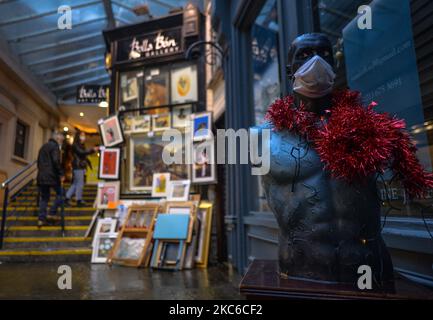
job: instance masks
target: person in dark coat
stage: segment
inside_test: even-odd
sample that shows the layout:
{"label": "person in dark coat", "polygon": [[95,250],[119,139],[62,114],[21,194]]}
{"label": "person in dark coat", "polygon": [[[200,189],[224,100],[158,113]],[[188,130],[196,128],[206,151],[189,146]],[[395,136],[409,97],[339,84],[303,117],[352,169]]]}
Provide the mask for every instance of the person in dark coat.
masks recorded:
{"label": "person in dark coat", "polygon": [[85,174],[87,166],[91,166],[91,164],[87,157],[89,155],[93,153],[98,151],[99,148],[97,147],[86,149],[84,142],[85,142],[86,136],[84,132],[77,130],[75,135],[74,140],[72,147],[73,157],[72,165],[73,171],[73,182],[66,194],[65,204],[70,206],[69,202],[75,192],[75,197],[77,202],[77,206],[81,207],[87,205],[82,199],[83,188],[85,183]]}
{"label": "person in dark coat", "polygon": [[[38,226],[44,226],[48,221],[59,220],[56,215],[58,207],[62,204],[62,187],[61,185],[64,179],[64,173],[61,162],[61,149],[64,139],[64,135],[58,132],[54,132],[51,139],[40,148],[37,161],[38,172],[37,177],[37,184],[39,188],[40,194],[39,216],[38,221]],[[56,199],[50,210],[50,214],[47,216],[47,209],[50,198],[50,192],[52,188],[56,194]]]}

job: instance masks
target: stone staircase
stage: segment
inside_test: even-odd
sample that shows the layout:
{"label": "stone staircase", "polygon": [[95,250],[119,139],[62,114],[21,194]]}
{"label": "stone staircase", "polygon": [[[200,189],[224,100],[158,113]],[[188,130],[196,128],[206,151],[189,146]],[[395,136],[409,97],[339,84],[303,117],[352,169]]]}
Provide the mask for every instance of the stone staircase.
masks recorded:
{"label": "stone staircase", "polygon": [[[91,257],[91,238],[84,237],[90,223],[95,210],[92,206],[96,196],[96,186],[85,186],[83,194],[83,200],[87,203],[87,207],[76,207],[75,201],[71,201],[71,207],[65,207],[65,235],[62,237],[62,231],[60,226],[47,226],[39,228],[37,225],[37,217],[38,213],[37,202],[37,186],[33,185],[29,185],[14,198],[10,202],[8,206],[6,229],[3,248],[0,252],[0,263],[23,262],[30,262],[55,261],[62,262],[85,261],[90,261]],[[56,196],[52,192],[49,205],[51,205]],[[65,185],[66,190],[70,185]]]}

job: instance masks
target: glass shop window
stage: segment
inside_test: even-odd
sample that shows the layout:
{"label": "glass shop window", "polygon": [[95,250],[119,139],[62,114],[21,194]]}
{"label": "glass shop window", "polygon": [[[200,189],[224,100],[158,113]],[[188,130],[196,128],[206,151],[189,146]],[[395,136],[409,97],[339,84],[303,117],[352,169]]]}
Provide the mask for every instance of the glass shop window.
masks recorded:
{"label": "glass shop window", "polygon": [[268,107],[274,100],[280,97],[280,81],[278,51],[278,32],[279,28],[277,16],[277,0],[268,0],[265,4],[255,21],[252,27],[251,34],[253,79],[255,120],[256,124],[262,124]]}
{"label": "glass shop window", "polygon": [[14,155],[23,159],[25,158],[26,148],[27,143],[28,133],[29,130],[27,125],[22,122],[22,121],[18,120],[16,124],[16,131],[14,149]]}
{"label": "glass shop window", "polygon": [[[279,26],[277,12],[277,0],[267,0],[264,5],[251,29],[252,62],[253,78],[254,104],[255,124],[262,124],[268,107],[271,104],[281,95],[280,84],[279,51],[278,36]],[[261,177],[257,177],[258,199],[258,205],[257,210],[262,211],[270,211],[261,182]]]}
{"label": "glass shop window", "polygon": [[[337,86],[341,88],[347,87],[361,92],[365,104],[375,101],[378,105],[375,110],[389,113],[405,120],[409,132],[418,149],[417,155],[421,163],[428,171],[432,171],[433,143],[433,68],[432,62],[433,50],[432,34],[433,26],[433,1],[405,0],[346,1],[328,0],[316,1],[316,13],[317,31],[327,34],[333,43],[337,74]],[[391,216],[414,217],[433,217],[433,209],[424,209],[432,204],[433,191],[428,194],[427,199],[415,199],[416,204],[408,204],[401,184],[392,179],[393,174],[389,172],[378,180],[379,192],[384,205],[384,214]],[[371,10],[371,30],[358,27],[368,25],[368,13],[364,11],[358,15],[358,8],[362,5],[368,5]]]}

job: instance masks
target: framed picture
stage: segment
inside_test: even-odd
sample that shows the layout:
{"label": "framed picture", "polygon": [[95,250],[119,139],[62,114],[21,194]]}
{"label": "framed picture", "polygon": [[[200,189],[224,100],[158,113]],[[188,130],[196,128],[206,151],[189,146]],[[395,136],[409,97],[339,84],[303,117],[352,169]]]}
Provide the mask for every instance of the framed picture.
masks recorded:
{"label": "framed picture", "polygon": [[[170,172],[170,180],[184,180],[191,179],[191,166],[187,164],[173,164],[169,165],[165,164],[162,158],[162,153],[165,147],[169,142],[162,141],[162,135],[156,135],[150,136],[146,134],[131,135],[129,141],[129,159],[127,171],[129,174],[129,191],[141,191],[151,193],[153,180],[153,173],[158,172]],[[180,142],[179,146],[185,154],[185,146]]]}
{"label": "framed picture", "polygon": [[173,122],[173,127],[176,128],[184,128],[189,126],[190,124],[191,119],[192,107],[191,105],[184,105],[182,106],[178,106],[173,108],[172,114]]}
{"label": "framed picture", "polygon": [[136,77],[134,77],[126,80],[126,86],[123,87],[122,94],[123,101],[126,102],[136,99],[138,99],[138,82]]}
{"label": "framed picture", "polygon": [[167,196],[168,186],[170,182],[170,173],[155,173],[154,175],[153,173],[152,193],[152,197],[165,197]]}
{"label": "framed picture", "polygon": [[110,179],[119,180],[120,170],[120,148],[100,148],[99,167],[99,179]]}
{"label": "framed picture", "polygon": [[147,71],[145,75],[145,90],[144,107],[157,107],[167,105],[169,104],[168,93],[169,95],[169,72],[165,71],[158,68],[154,68]]}
{"label": "framed picture", "polygon": [[149,115],[138,115],[133,118],[132,127],[132,132],[135,133],[145,133],[150,131],[151,129],[151,116]]}
{"label": "framed picture", "polygon": [[165,211],[170,214],[185,214],[190,216],[191,217],[189,226],[188,233],[187,243],[191,243],[192,240],[193,228],[196,218],[196,205],[195,203],[191,201],[179,202],[171,202],[167,201],[165,205]]}
{"label": "framed picture", "polygon": [[108,147],[112,147],[117,145],[123,143],[124,141],[123,133],[121,127],[120,122],[117,115],[113,115],[105,119],[100,119],[99,124],[100,132],[104,146]]}
{"label": "framed picture", "polygon": [[169,186],[168,184],[167,200],[172,201],[188,201],[190,187],[191,181],[189,180],[181,180],[177,181],[170,181]]}
{"label": "framed picture", "polygon": [[191,117],[193,128],[192,137],[194,142],[195,141],[200,141],[210,139],[212,138],[212,128],[211,130],[212,122],[212,113],[210,112],[204,112],[202,113],[192,114]]}
{"label": "framed picture", "polygon": [[196,266],[206,268],[208,263],[209,250],[211,237],[213,207],[212,203],[208,202],[202,202],[199,206],[197,212],[197,219],[196,219],[198,226],[198,243],[196,249],[195,258]]}
{"label": "framed picture", "polygon": [[183,67],[176,68],[171,71],[171,99],[173,104],[189,102],[193,102],[198,100],[197,72],[197,65],[191,65]]}
{"label": "framed picture", "polygon": [[115,233],[116,231],[117,220],[112,218],[98,218],[94,234],[94,238],[91,246],[95,246],[95,241],[98,235],[105,234],[105,235]]}
{"label": "framed picture", "polygon": [[192,182],[197,184],[202,183],[216,183],[215,151],[214,142],[212,141],[207,141],[199,143],[193,145],[193,155],[192,178]]}
{"label": "framed picture", "polygon": [[156,114],[152,116],[152,123],[153,131],[161,131],[166,130],[171,128],[171,118],[169,113],[164,113],[166,114]]}
{"label": "framed picture", "polygon": [[131,115],[126,115],[123,120],[122,123],[122,127],[124,135],[125,134],[129,134],[132,132],[133,128],[133,123],[134,117]]}
{"label": "framed picture", "polygon": [[96,236],[95,241],[95,242],[92,253],[92,258],[91,262],[94,263],[106,263],[109,256],[117,238],[117,233],[110,233],[108,234],[100,234]]}
{"label": "framed picture", "polygon": [[120,184],[117,180],[116,182],[104,182],[98,183],[96,205],[98,209],[107,209],[109,205],[110,202],[118,202],[119,200]]}

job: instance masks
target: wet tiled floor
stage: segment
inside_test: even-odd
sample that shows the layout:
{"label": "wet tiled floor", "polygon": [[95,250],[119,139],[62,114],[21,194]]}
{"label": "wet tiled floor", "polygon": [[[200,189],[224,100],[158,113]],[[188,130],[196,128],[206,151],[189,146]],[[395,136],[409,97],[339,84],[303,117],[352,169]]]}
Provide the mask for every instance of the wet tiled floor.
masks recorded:
{"label": "wet tiled floor", "polygon": [[68,263],[72,270],[72,290],[59,290],[57,283],[60,276],[57,272],[60,263],[4,264],[0,264],[0,299],[133,299],[165,299],[169,300],[182,299],[243,299],[239,294],[238,286],[241,277],[235,272],[222,265],[210,267],[204,270],[198,269],[175,272],[169,271],[155,271],[148,269],[139,269],[116,266],[110,267],[106,265],[94,265],[87,263]]}

